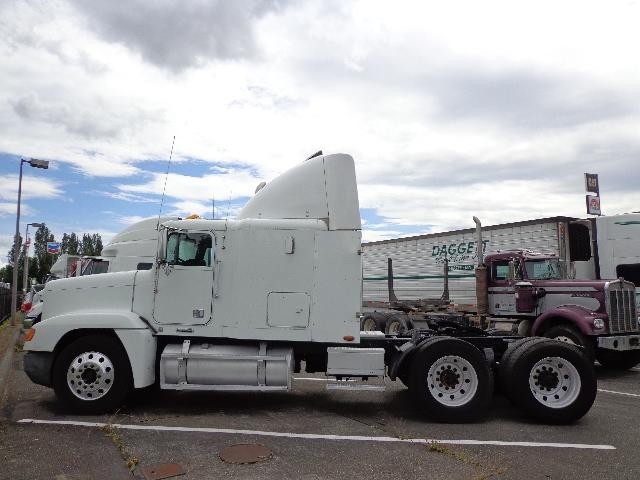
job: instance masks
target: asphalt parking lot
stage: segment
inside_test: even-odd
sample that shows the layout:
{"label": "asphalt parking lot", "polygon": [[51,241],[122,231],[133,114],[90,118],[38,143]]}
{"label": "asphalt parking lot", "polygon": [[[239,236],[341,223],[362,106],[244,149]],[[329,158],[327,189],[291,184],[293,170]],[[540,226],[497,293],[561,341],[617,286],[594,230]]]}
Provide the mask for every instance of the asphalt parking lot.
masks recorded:
{"label": "asphalt parking lot", "polygon": [[[108,416],[79,416],[66,411],[57,404],[52,390],[31,384],[22,370],[22,353],[14,355],[0,418],[0,478],[72,480],[142,478],[143,467],[168,462],[179,463],[186,473],[181,479],[255,478],[310,479],[334,478],[523,479],[636,479],[640,473],[640,437],[640,368],[619,374],[598,370],[600,391],[591,412],[574,426],[544,426],[528,421],[502,397],[497,395],[487,418],[479,423],[450,425],[437,423],[415,413],[407,390],[400,383],[388,382],[386,392],[327,392],[323,376],[296,375],[293,393],[232,393],[162,392],[134,397],[118,413]],[[259,443],[272,450],[273,456],[263,462],[245,465],[223,463],[218,456],[223,448],[237,443]]]}

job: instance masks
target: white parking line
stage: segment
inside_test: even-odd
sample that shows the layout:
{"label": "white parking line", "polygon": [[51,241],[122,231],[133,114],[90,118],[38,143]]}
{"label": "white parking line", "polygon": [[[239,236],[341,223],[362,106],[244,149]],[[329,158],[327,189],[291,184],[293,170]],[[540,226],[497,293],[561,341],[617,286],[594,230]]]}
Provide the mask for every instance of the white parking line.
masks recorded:
{"label": "white parking line", "polygon": [[245,435],[293,438],[315,440],[362,441],[373,442],[426,444],[435,443],[457,445],[482,445],[532,447],[571,448],[576,449],[616,450],[614,446],[608,445],[535,442],[501,441],[494,440],[440,439],[425,439],[421,438],[407,439],[394,437],[372,436],[352,436],[279,432],[195,427],[163,426],[120,424],[108,424],[95,422],[65,421],[28,419],[22,419],[17,423],[28,424],[42,424],[63,425],[83,427],[103,427],[108,425],[119,429],[130,430],[172,431],[187,432]]}
{"label": "white parking line", "polygon": [[614,391],[603,389],[598,389],[599,392],[609,393],[612,394],[616,394],[626,396],[635,397],[639,397],[640,399],[640,394],[629,393],[625,392]]}

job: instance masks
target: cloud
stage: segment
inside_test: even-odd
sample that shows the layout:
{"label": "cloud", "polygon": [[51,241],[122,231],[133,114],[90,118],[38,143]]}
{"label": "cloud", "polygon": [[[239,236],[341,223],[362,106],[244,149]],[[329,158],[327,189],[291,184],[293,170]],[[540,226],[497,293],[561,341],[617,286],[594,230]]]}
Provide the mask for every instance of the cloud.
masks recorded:
{"label": "cloud", "polygon": [[[22,181],[22,201],[37,198],[53,198],[60,197],[63,193],[62,184],[56,180],[39,177],[35,177],[24,174]],[[17,201],[19,179],[17,175],[10,175],[0,178],[0,200],[8,200]]]}
{"label": "cloud", "polygon": [[0,234],[0,268],[5,267],[8,263],[9,260],[7,256],[13,245],[14,239],[14,235],[4,234]]}
{"label": "cloud", "polygon": [[211,174],[206,174],[199,177],[181,174],[171,173],[167,176],[159,173],[153,173],[151,180],[145,183],[133,184],[116,184],[117,191],[127,194],[155,195],[159,198],[162,194],[166,184],[166,196],[185,202],[198,202],[192,204],[201,211],[205,204],[210,212],[210,207],[212,198],[217,202],[229,199],[247,198],[253,195],[256,186],[261,180],[250,170],[246,169],[228,168],[223,173]]}
{"label": "cloud", "polygon": [[[634,174],[640,149],[637,132],[640,76],[632,59],[640,39],[638,3],[540,2],[525,11],[514,2],[489,0],[465,5],[465,16],[456,3],[399,1],[392,6],[383,0],[267,3],[252,0],[197,2],[116,2],[8,0],[0,22],[0,52],[4,61],[0,84],[0,151],[72,164],[72,175],[119,179],[114,187],[95,183],[101,203],[117,205],[119,215],[153,212],[164,187],[164,175],[148,173],[145,163],[167,158],[175,135],[174,162],[196,160],[188,175],[170,175],[164,210],[209,215],[212,195],[223,213],[253,194],[256,184],[286,170],[317,150],[352,153],[356,161],[362,203],[380,215],[367,230],[378,236],[470,225],[470,215],[479,214],[485,223],[531,218],[535,215],[584,214],[583,171],[599,173],[606,212],[639,210],[640,201]],[[78,206],[89,187],[65,193]],[[204,162],[230,167],[227,173],[209,170]],[[64,211],[68,218],[78,218],[70,203]]]}
{"label": "cloud", "polygon": [[469,118],[477,118],[499,122],[507,129],[544,130],[603,121],[639,112],[635,103],[628,103],[623,93],[606,87],[599,87],[592,79],[553,73],[547,73],[517,69],[506,69],[498,72],[477,67],[472,70],[462,71],[456,69],[413,79],[417,88],[428,90],[438,110],[433,115],[438,119],[457,122]]}
{"label": "cloud", "polygon": [[131,203],[156,203],[157,199],[152,198],[140,195],[137,195],[124,192],[116,192],[103,191],[99,192],[93,192],[113,199],[120,200]]}
{"label": "cloud", "polygon": [[273,0],[236,0],[232,1],[214,0],[200,0],[185,2],[166,0],[151,2],[140,0],[97,2],[86,0],[72,0],[71,4],[84,15],[91,29],[108,41],[120,43],[140,53],[145,60],[157,66],[176,72],[200,65],[211,59],[229,60],[255,57],[258,49],[253,31],[253,22],[267,14],[279,11],[285,3]]}
{"label": "cloud", "polygon": [[37,93],[31,92],[10,101],[13,110],[21,120],[32,123],[40,122],[56,128],[63,128],[67,133],[87,139],[105,138],[110,139],[115,139],[123,135],[125,131],[136,130],[134,126],[150,120],[154,116],[140,111],[134,107],[125,108],[119,111],[117,115],[106,108],[106,102],[101,97],[86,98],[82,105],[72,104],[55,99],[69,97],[71,93],[65,92],[60,92],[46,101],[42,100]]}
{"label": "cloud", "polygon": [[[16,203],[0,202],[0,217],[7,216],[15,216],[17,211],[17,207]],[[29,215],[33,213],[28,205],[21,205],[21,215]]]}
{"label": "cloud", "polygon": [[401,237],[401,231],[397,230],[371,230],[363,226],[362,235],[362,242],[372,242],[389,239]]}

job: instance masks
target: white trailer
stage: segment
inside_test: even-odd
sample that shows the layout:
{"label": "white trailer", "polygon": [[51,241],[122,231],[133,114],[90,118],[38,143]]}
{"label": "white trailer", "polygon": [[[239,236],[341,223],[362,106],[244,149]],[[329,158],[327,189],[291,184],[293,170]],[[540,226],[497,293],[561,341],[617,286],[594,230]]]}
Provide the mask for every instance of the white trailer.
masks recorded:
{"label": "white trailer", "polygon": [[[589,219],[579,219],[567,217],[553,217],[482,227],[483,253],[513,250],[531,250],[541,254],[558,256],[564,262],[569,277],[579,279],[610,279],[622,277],[640,287],[640,213]],[[474,228],[460,230],[364,243],[363,248],[363,301],[368,302],[388,301],[388,258],[393,260],[395,292],[399,300],[410,300],[440,297],[443,291],[444,261],[448,260],[449,297],[454,304],[476,304],[474,268],[478,257],[478,247]]]}
{"label": "white trailer", "polygon": [[29,329],[25,337],[24,370],[34,382],[53,388],[60,401],[76,411],[101,412],[116,409],[132,390],[152,386],[170,390],[267,391],[292,389],[294,371],[322,372],[332,379],[331,388],[365,390],[384,389],[384,377],[407,384],[419,408],[437,420],[458,422],[478,418],[492,399],[495,369],[513,402],[527,414],[547,422],[572,422],[587,413],[595,399],[597,388],[593,365],[578,347],[548,339],[493,336],[472,327],[433,324],[428,331],[416,332],[410,337],[360,331],[362,296],[361,230],[354,162],[350,155],[319,155],[289,170],[257,191],[235,220],[174,220],[160,223],[156,254],[151,269],[118,272],[57,280],[48,284],[41,322]]}

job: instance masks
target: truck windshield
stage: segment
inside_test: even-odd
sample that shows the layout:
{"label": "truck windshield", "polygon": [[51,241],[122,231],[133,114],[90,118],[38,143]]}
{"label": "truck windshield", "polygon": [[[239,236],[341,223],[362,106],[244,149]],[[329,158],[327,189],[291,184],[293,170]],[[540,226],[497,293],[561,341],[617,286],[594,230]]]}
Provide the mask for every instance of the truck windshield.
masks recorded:
{"label": "truck windshield", "polygon": [[561,266],[559,260],[555,259],[541,259],[539,260],[525,260],[525,266],[528,279],[536,280],[537,279],[561,279],[563,278]]}

